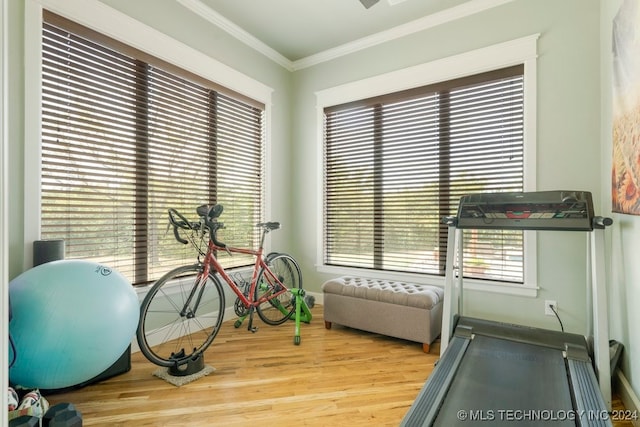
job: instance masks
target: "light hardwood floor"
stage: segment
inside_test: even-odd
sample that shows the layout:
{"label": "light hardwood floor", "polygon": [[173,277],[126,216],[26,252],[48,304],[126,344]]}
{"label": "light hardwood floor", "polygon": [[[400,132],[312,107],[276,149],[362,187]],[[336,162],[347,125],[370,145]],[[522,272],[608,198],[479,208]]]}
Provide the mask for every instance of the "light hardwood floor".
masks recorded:
{"label": "light hardwood floor", "polygon": [[[439,345],[435,342],[429,354],[425,354],[420,344],[367,333],[334,325],[330,331],[325,329],[320,305],[312,308],[313,318],[311,323],[302,325],[302,343],[297,346],[293,344],[294,325],[290,323],[275,327],[265,325],[257,319],[258,332],[254,334],[247,331],[245,326],[235,330],[232,321],[227,321],[205,356],[205,363],[217,369],[211,374],[181,387],[176,387],[152,375],[157,367],[149,362],[139,352],[132,355],[132,368],[130,372],[72,392],[46,395],[50,403],[71,402],[83,413],[84,426],[266,426],[270,425],[339,426],[397,426],[415,399],[438,358]],[[620,427],[632,424],[615,424]]]}

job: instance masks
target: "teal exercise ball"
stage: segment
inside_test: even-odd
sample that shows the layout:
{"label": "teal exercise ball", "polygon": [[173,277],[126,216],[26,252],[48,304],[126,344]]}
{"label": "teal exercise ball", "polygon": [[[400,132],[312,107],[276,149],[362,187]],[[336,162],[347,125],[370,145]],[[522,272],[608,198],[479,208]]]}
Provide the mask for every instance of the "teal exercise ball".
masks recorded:
{"label": "teal exercise ball", "polygon": [[27,388],[36,388],[53,390],[77,385],[87,381],[98,375],[114,364],[129,346],[136,331],[139,315],[139,303],[136,293],[128,280],[117,271],[97,263],[80,260],[61,260],[40,265],[24,272],[9,283],[9,294],[12,313],[12,319],[9,324],[9,331],[15,345],[15,362],[8,372],[11,383]]}

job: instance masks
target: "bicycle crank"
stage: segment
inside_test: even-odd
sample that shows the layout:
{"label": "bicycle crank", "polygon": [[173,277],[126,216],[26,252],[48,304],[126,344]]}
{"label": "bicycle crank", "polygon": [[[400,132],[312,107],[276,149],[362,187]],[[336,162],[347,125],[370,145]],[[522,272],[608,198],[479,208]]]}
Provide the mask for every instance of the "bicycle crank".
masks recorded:
{"label": "bicycle crank", "polygon": [[234,304],[234,308],[235,314],[239,317],[245,317],[249,314],[249,310],[239,298],[237,298]]}

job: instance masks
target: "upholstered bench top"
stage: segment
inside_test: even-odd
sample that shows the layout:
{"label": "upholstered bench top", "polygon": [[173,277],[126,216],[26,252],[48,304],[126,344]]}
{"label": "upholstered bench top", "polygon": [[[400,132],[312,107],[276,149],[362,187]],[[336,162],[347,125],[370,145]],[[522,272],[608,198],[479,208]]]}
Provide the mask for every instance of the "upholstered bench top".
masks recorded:
{"label": "upholstered bench top", "polygon": [[335,278],[324,283],[322,287],[323,292],[363,299],[390,303],[392,304],[408,306],[430,310],[436,305],[441,302],[444,296],[444,289],[435,286],[365,278],[346,276]]}

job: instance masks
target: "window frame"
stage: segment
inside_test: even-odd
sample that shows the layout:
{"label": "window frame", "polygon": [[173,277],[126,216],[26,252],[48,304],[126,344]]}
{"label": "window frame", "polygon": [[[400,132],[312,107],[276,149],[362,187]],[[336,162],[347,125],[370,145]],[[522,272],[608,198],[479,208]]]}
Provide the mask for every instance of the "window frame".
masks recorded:
{"label": "window frame", "polygon": [[[374,97],[498,69],[520,64],[524,64],[524,191],[535,191],[536,179],[536,80],[537,42],[539,34],[529,36],[448,57],[330,88],[316,92],[316,115],[318,174],[316,178],[318,191],[317,206],[324,206],[324,109],[332,106]],[[535,297],[537,293],[537,245],[535,232],[524,231],[524,284],[513,284],[483,280],[465,279],[465,288],[485,291]],[[324,219],[320,211],[316,218],[317,235],[316,258],[316,268],[319,273],[360,275],[364,274],[385,279],[406,280],[443,286],[445,277],[415,273],[390,272],[357,268],[330,266],[324,264]]]}
{"label": "window frame", "polygon": [[[29,124],[25,129],[25,152],[24,169],[24,212],[25,220],[23,269],[32,267],[33,242],[40,239],[40,222],[41,188],[40,184],[41,152],[40,134],[41,136],[42,42],[43,9],[48,10],[158,58],[181,67],[192,73],[263,104],[264,108],[264,201],[270,200],[272,171],[270,167],[271,147],[272,88],[150,27],[95,0],[69,1],[61,2],[54,0],[26,0],[25,6],[25,117]],[[268,203],[263,203],[265,217],[269,217],[272,212]]]}

